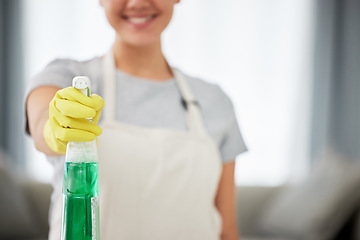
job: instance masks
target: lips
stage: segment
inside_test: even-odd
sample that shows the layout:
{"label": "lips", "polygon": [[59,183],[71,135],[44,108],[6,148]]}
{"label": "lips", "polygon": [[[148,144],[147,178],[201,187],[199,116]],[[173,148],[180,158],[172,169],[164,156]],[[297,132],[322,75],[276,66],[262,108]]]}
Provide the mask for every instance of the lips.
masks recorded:
{"label": "lips", "polygon": [[127,17],[129,18],[125,19],[131,23],[136,24],[141,24],[146,22],[150,20],[156,16],[153,15],[148,15],[150,16],[142,17]]}
{"label": "lips", "polygon": [[157,14],[131,14],[127,15],[123,15],[123,19],[129,24],[133,27],[137,28],[138,29],[144,28],[150,25],[153,20],[157,17]]}

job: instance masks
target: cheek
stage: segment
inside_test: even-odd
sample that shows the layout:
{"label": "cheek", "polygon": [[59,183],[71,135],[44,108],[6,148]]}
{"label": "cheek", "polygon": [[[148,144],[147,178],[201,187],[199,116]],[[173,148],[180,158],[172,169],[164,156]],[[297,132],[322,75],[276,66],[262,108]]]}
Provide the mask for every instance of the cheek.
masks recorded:
{"label": "cheek", "polygon": [[107,16],[112,17],[116,16],[116,15],[120,16],[123,11],[125,7],[126,0],[103,0],[103,6]]}
{"label": "cheek", "polygon": [[108,9],[112,11],[114,13],[120,14],[123,10],[125,8],[126,0],[104,0],[108,2]]}
{"label": "cheek", "polygon": [[119,22],[123,21],[122,20],[121,15],[125,6],[126,1],[124,0],[104,0],[104,5],[103,5],[107,19],[111,26],[116,29],[118,26]]}
{"label": "cheek", "polygon": [[163,27],[166,27],[170,21],[172,17],[173,13],[174,3],[176,1],[172,0],[156,0],[157,5],[162,13],[162,17]]}

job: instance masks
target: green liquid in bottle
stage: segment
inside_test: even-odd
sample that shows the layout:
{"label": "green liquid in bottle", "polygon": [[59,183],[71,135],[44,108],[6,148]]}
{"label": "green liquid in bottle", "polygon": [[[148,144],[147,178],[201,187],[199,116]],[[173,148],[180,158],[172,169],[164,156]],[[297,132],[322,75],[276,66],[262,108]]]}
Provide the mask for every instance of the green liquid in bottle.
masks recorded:
{"label": "green liquid in bottle", "polygon": [[63,221],[62,239],[71,240],[92,240],[99,239],[99,207],[98,196],[99,192],[98,181],[98,162],[92,162],[88,163],[82,162],[78,163],[66,162],[64,172],[63,194],[64,198]]}

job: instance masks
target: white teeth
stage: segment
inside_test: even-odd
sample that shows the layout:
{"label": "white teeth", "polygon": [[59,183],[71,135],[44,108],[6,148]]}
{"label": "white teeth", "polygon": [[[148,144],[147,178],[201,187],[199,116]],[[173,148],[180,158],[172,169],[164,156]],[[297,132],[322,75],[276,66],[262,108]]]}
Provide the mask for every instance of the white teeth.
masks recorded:
{"label": "white teeth", "polygon": [[152,16],[147,16],[149,17],[136,18],[134,17],[130,18],[129,16],[128,21],[135,24],[139,24],[144,23],[152,18]]}

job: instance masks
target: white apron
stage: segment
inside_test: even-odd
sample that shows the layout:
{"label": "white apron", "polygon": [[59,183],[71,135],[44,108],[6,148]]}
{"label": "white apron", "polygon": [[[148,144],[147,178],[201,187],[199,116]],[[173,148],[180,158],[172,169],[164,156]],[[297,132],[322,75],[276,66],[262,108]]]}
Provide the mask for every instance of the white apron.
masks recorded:
{"label": "white apron", "polygon": [[100,230],[101,240],[219,240],[221,231],[221,218],[215,206],[215,198],[221,173],[222,165],[219,150],[205,129],[199,108],[194,104],[195,100],[184,76],[174,68],[173,73],[181,94],[187,104],[186,118],[189,131],[184,131],[161,128],[149,128],[122,123],[115,120],[116,73],[112,50],[103,59],[105,108],[104,119],[101,125],[103,132],[98,139],[99,153],[99,183],[100,205]]}

